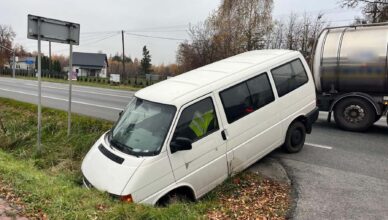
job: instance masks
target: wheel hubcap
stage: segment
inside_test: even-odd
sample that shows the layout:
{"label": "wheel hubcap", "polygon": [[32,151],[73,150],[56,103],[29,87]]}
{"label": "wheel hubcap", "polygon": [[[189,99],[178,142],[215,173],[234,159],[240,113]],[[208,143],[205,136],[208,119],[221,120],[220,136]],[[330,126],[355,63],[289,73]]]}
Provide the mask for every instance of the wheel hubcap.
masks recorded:
{"label": "wheel hubcap", "polygon": [[347,107],[346,107],[344,111],[344,116],[345,120],[351,123],[358,123],[362,122],[365,118],[365,112],[363,108],[361,106],[357,105],[351,105]]}
{"label": "wheel hubcap", "polygon": [[293,131],[291,138],[291,142],[292,146],[296,146],[300,144],[303,138],[303,135],[301,130],[299,129],[297,129]]}

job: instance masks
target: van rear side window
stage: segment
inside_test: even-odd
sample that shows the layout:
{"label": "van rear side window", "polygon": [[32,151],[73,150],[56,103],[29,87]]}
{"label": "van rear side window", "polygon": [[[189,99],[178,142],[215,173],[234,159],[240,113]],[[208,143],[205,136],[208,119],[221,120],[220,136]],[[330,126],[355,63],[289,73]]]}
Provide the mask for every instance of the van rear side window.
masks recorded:
{"label": "van rear side window", "polygon": [[262,74],[258,76],[243,82],[225,90],[220,93],[220,95],[227,118],[228,123],[232,123],[245,116],[257,110],[271,102],[274,101],[274,95],[267,74]]}
{"label": "van rear side window", "polygon": [[279,97],[281,97],[285,95],[299,87],[308,82],[308,78],[302,62],[298,59],[283,65],[274,69],[271,71],[278,93]]}

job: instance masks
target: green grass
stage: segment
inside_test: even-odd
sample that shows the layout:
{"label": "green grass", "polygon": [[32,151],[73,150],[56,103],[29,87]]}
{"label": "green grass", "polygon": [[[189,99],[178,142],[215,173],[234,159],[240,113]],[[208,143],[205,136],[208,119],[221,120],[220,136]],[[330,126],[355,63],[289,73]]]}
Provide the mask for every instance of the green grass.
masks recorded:
{"label": "green grass", "polygon": [[209,210],[218,208],[217,193],[222,193],[228,189],[233,188],[228,181],[198,202],[192,203],[182,203],[163,208],[157,208],[135,204],[125,204],[103,193],[81,187],[81,181],[80,164],[85,154],[96,140],[107,130],[111,127],[112,123],[107,121],[77,115],[73,115],[73,124],[71,137],[66,136],[66,113],[58,110],[43,108],[42,135],[42,143],[43,149],[41,154],[36,154],[36,106],[7,99],[0,98],[0,117],[6,129],[6,133],[0,128],[0,180],[12,186],[14,193],[21,198],[26,205],[27,213],[35,213],[40,210],[47,214],[50,219],[92,219],[96,217],[100,219],[194,219],[203,218]]}
{"label": "green grass", "polygon": [[[114,89],[132,91],[136,91],[140,89],[142,88],[140,87],[136,87],[129,85],[122,85],[124,84],[117,85],[113,85],[105,83],[90,82],[78,81],[73,81],[73,85],[89,86],[93,87],[104,88]],[[68,84],[68,80],[52,78],[42,77],[42,81],[58,83],[63,83]],[[31,80],[37,80],[37,78],[36,77],[18,76],[16,78]]]}

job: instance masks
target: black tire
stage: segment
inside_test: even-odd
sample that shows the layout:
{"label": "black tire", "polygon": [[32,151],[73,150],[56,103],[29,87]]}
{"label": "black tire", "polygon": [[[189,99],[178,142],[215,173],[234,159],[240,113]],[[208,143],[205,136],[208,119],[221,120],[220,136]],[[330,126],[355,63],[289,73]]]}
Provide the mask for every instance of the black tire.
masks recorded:
{"label": "black tire", "polygon": [[363,99],[355,98],[349,98],[339,102],[335,107],[334,112],[334,116],[336,123],[341,129],[350,131],[354,131],[358,132],[367,130],[376,120],[376,113],[372,105],[368,102]]}
{"label": "black tire", "polygon": [[164,196],[157,204],[157,206],[164,207],[168,207],[168,206],[176,204],[181,203],[189,202],[190,201],[187,195],[175,192],[170,192],[170,193]]}
{"label": "black tire", "polygon": [[298,121],[294,121],[289,127],[286,136],[285,142],[282,147],[287,153],[296,153],[301,151],[304,145],[306,136],[306,128],[305,126],[302,122]]}
{"label": "black tire", "polygon": [[375,122],[379,121],[382,117],[382,115],[377,115],[376,113],[375,118],[374,122]]}

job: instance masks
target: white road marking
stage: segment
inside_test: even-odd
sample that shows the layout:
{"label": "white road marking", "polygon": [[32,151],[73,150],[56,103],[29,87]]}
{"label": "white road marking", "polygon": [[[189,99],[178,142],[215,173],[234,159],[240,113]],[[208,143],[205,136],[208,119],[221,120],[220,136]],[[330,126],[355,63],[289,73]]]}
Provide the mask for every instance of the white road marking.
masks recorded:
{"label": "white road marking", "polygon": [[[121,95],[110,94],[99,92],[86,91],[82,90],[72,89],[73,92],[79,92],[93,94],[108,96],[114,97],[125,98],[130,98],[128,94],[127,96]],[[63,90],[68,91],[68,88],[63,88],[50,86],[44,85],[42,83],[42,88],[48,88],[52,89]],[[29,83],[24,83],[24,85],[31,86],[35,86],[35,87],[39,86],[37,84]]]}
{"label": "white road marking", "polygon": [[[84,102],[72,100],[72,103],[80,104],[85,105],[97,107],[104,108],[112,109],[120,111],[124,109],[120,108],[118,108],[114,107],[101,105]],[[26,95],[33,96],[37,97],[38,95],[37,94],[33,94],[25,92],[18,91],[6,89],[0,88],[0,90],[21,94]],[[56,100],[68,102],[68,100],[67,99],[57,98],[59,97],[46,96],[42,95],[42,98],[44,98]]]}
{"label": "white road marking", "polygon": [[[130,98],[131,92],[129,91],[114,90],[114,89],[96,88],[92,87],[91,89],[100,91],[102,92],[94,92],[90,91],[80,90],[74,89],[77,88],[82,88],[86,89],[86,88],[81,86],[73,85],[73,92],[79,92],[93,94],[109,96],[115,97],[126,98]],[[67,90],[69,89],[62,86],[66,86],[66,84],[56,83],[50,83],[53,84],[58,84],[58,86],[56,87],[45,85],[43,84],[49,83],[51,82],[44,82],[43,80],[42,85],[42,87],[45,88],[49,88],[63,90]],[[23,85],[32,86],[38,87],[38,83],[36,81],[35,83],[31,82],[24,82]],[[9,80],[1,79],[0,81],[6,82],[17,83],[17,80]],[[121,93],[122,95],[111,94],[103,93],[107,91],[108,91],[116,93]],[[22,80],[25,81],[27,80]]]}
{"label": "white road marking", "polygon": [[330,146],[316,144],[310,143],[305,143],[305,145],[313,147],[320,148],[324,149],[331,150],[334,148]]}

